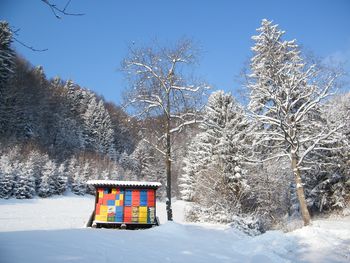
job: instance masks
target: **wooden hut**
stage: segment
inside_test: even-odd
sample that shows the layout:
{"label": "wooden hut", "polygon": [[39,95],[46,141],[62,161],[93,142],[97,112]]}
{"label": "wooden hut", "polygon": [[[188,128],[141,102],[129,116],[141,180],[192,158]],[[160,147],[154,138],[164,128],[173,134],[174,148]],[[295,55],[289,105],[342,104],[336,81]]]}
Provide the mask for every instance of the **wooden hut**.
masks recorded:
{"label": "wooden hut", "polygon": [[111,227],[109,228],[125,226],[129,228],[142,227],[151,227],[159,224],[156,214],[156,190],[161,184],[157,182],[118,181],[110,180],[88,180],[88,185],[94,186],[96,190],[95,207],[92,217],[92,226],[103,227]]}

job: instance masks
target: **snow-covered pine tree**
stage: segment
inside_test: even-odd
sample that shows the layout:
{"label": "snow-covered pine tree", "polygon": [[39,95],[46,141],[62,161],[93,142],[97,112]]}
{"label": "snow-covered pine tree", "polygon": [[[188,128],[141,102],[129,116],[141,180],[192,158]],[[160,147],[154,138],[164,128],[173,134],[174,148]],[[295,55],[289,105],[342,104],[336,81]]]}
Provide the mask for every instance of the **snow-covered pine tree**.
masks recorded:
{"label": "snow-covered pine tree", "polygon": [[83,115],[83,117],[85,128],[85,135],[86,147],[88,150],[92,150],[102,154],[108,154],[112,158],[116,159],[116,154],[114,144],[114,132],[112,128],[112,125],[108,111],[105,109],[104,104],[102,100],[97,101],[96,97],[92,97],[90,101],[87,106],[87,109]]}
{"label": "snow-covered pine tree", "polygon": [[226,123],[223,128],[221,137],[215,153],[214,157],[223,169],[223,178],[228,191],[226,199],[231,203],[236,203],[240,207],[240,200],[246,192],[249,187],[248,187],[245,176],[245,171],[243,163],[245,158],[244,145],[245,135],[248,124],[243,109],[234,99],[230,94],[222,94],[219,100],[224,102],[221,107],[224,111],[222,115],[226,117]]}
{"label": "snow-covered pine tree", "polygon": [[72,193],[79,195],[84,195],[85,193],[85,188],[83,187],[82,186],[84,182],[84,180],[82,174],[82,167],[79,166],[81,165],[77,165],[74,170],[74,173],[72,177],[71,188]]}
{"label": "snow-covered pine tree", "polygon": [[86,110],[88,106],[89,102],[92,97],[94,97],[94,94],[86,90],[79,88],[72,80],[68,80],[64,86],[64,87],[66,91],[66,95],[70,109],[71,113],[75,116],[81,116]]}
{"label": "snow-covered pine tree", "polygon": [[56,185],[57,179],[57,166],[55,162],[51,160],[48,160],[44,165],[42,168],[42,175],[40,183],[38,190],[38,195],[41,197],[47,197],[52,196],[52,195],[57,193]]}
{"label": "snow-covered pine tree", "polygon": [[7,102],[11,87],[9,87],[8,82],[10,78],[14,73],[15,65],[15,56],[14,52],[11,47],[12,39],[12,32],[9,25],[6,21],[0,21],[0,134],[7,130],[11,116],[10,117],[9,112],[7,106]]}
{"label": "snow-covered pine tree", "polygon": [[73,176],[71,188],[73,193],[79,195],[85,195],[86,191],[87,191],[87,187],[86,183],[89,178],[90,170],[90,165],[88,161],[86,160],[79,160],[79,161],[75,167]]}
{"label": "snow-covered pine tree", "polygon": [[62,194],[66,191],[68,182],[68,180],[65,163],[61,163],[58,167],[57,172],[56,191],[57,194]]}
{"label": "snow-covered pine tree", "polygon": [[35,187],[34,166],[34,162],[32,158],[28,158],[28,159],[23,162],[25,163],[20,164],[19,167],[18,175],[15,186],[14,191],[14,196],[18,199],[28,199],[32,198],[35,194]]}
{"label": "snow-covered pine tree", "polygon": [[37,192],[40,186],[42,176],[42,170],[45,164],[49,161],[49,157],[46,153],[42,153],[35,149],[31,149],[27,157],[27,159],[31,159],[33,164],[33,175],[35,179],[35,188]]}
{"label": "snow-covered pine tree", "polygon": [[68,164],[67,171],[67,187],[71,189],[72,189],[73,179],[75,175],[78,165],[78,161],[75,155],[73,155],[70,159]]}
{"label": "snow-covered pine tree", "polygon": [[4,152],[0,158],[0,198],[9,198],[12,196],[16,178],[16,171],[13,167],[17,165],[17,162],[12,164],[10,159],[8,155]]}
{"label": "snow-covered pine tree", "polygon": [[247,124],[245,119],[243,110],[237,103],[230,94],[226,94],[222,91],[216,91],[209,97],[204,116],[204,120],[201,126],[202,131],[197,135],[192,143],[189,147],[189,151],[185,160],[185,164],[184,172],[180,180],[181,184],[181,192],[183,197],[191,199],[205,210],[209,221],[221,221],[229,222],[233,215],[240,213],[241,201],[242,196],[248,188],[244,175],[244,170],[242,166],[243,160],[242,156],[243,152],[244,131]]}
{"label": "snow-covered pine tree", "polygon": [[219,143],[220,139],[222,136],[222,122],[225,117],[221,116],[219,106],[217,109],[217,100],[221,100],[224,93],[221,91],[213,92],[208,99],[203,118],[203,122],[200,126],[201,131],[196,135],[188,147],[188,151],[186,156],[183,161],[184,165],[183,172],[179,179],[180,185],[180,192],[183,199],[190,201],[194,199],[195,193],[192,191],[196,188],[195,186],[200,174],[204,171],[208,169],[208,164],[212,162],[214,157],[215,149]]}
{"label": "snow-covered pine tree", "polygon": [[220,212],[229,222],[231,214],[240,214],[241,200],[248,187],[245,181],[242,164],[243,160],[242,153],[245,128],[247,125],[243,110],[234,99],[231,94],[226,94],[222,91],[216,91],[209,97],[203,124],[205,131],[206,137],[211,139],[212,147],[211,145],[212,153],[211,160],[204,169],[200,170],[197,180],[196,198],[201,205],[210,209],[215,213]]}
{"label": "snow-covered pine tree", "polygon": [[251,63],[251,73],[248,87],[250,91],[250,101],[248,106],[252,116],[259,125],[265,128],[256,144],[269,148],[273,147],[277,151],[269,158],[288,157],[291,161],[291,171],[294,175],[299,202],[305,226],[310,223],[310,216],[305,197],[301,175],[301,171],[307,168],[306,162],[311,152],[325,140],[330,138],[337,129],[330,130],[326,128],[315,131],[317,119],[310,116],[317,116],[317,111],[322,100],[327,97],[337,76],[328,76],[322,81],[318,81],[321,77],[313,66],[306,66],[295,41],[282,41],[283,32],[271,22],[264,19],[258,29],[259,35],[251,37],[256,42],[252,49],[254,53]]}
{"label": "snow-covered pine tree", "polygon": [[211,152],[207,151],[209,145],[205,143],[207,137],[202,133],[198,133],[192,140],[188,146],[187,154],[183,160],[183,166],[182,173],[178,180],[179,182],[180,195],[182,200],[189,201],[193,201],[195,193],[196,186],[196,182],[199,171],[205,169],[208,163],[211,156]]}
{"label": "snow-covered pine tree", "polygon": [[[14,60],[15,56],[14,52],[11,47],[12,39],[12,32],[9,25],[6,21],[0,21],[0,76],[0,86],[2,89],[4,84],[5,85],[7,81],[14,72]],[[0,91],[1,92],[1,88]]]}

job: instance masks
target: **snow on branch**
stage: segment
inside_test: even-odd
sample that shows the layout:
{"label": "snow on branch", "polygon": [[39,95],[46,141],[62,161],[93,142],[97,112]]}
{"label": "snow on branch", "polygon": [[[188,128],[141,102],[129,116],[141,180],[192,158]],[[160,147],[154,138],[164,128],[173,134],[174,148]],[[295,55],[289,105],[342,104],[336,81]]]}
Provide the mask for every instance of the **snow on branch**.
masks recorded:
{"label": "snow on branch", "polygon": [[174,128],[170,130],[170,133],[179,132],[181,132],[183,128],[192,124],[198,123],[198,120],[194,119],[189,121],[183,122],[181,124]]}
{"label": "snow on branch", "polygon": [[310,146],[304,151],[300,157],[298,162],[297,164],[299,167],[302,163],[304,159],[310,152],[314,150],[317,145],[320,144],[321,141],[326,139],[336,132],[336,131],[340,129],[345,125],[338,125],[340,126],[336,127],[325,134],[321,133],[311,146]]}

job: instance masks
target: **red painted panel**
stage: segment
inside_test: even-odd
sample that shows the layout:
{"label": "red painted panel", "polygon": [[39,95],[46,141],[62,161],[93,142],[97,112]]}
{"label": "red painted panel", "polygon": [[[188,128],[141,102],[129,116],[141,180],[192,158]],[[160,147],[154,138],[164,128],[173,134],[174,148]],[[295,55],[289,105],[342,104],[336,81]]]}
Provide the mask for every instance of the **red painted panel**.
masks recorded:
{"label": "red painted panel", "polygon": [[132,207],[124,207],[124,222],[132,222]]}
{"label": "red painted panel", "polygon": [[155,198],[155,190],[151,189],[150,188],[147,192],[148,201],[149,200],[151,200]]}
{"label": "red painted panel", "polygon": [[148,206],[150,207],[154,207],[155,205],[155,200],[148,200]]}
{"label": "red painted panel", "polygon": [[115,200],[116,198],[116,194],[105,194],[104,197],[105,198],[109,200]]}
{"label": "red painted panel", "polygon": [[132,203],[132,205],[133,207],[138,206],[140,206],[140,200],[134,200],[133,198]]}
{"label": "red painted panel", "polygon": [[138,199],[139,201],[140,197],[140,191],[138,190],[132,190],[132,199]]}
{"label": "red painted panel", "polygon": [[100,214],[100,204],[96,204],[96,209],[95,214],[98,215]]}

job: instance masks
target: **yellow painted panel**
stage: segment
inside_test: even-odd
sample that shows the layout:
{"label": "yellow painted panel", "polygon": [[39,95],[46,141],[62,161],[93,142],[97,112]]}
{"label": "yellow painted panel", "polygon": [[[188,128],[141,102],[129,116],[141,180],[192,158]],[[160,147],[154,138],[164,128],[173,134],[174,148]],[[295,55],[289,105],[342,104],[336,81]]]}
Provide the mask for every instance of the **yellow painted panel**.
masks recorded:
{"label": "yellow painted panel", "polygon": [[107,220],[107,215],[96,215],[95,218],[96,221],[102,221],[106,222]]}
{"label": "yellow painted panel", "polygon": [[120,201],[118,200],[115,201],[115,206],[120,206]]}
{"label": "yellow painted panel", "polygon": [[123,194],[120,194],[119,196],[119,200],[123,200]]}
{"label": "yellow painted panel", "polygon": [[99,194],[98,192],[99,198],[103,198],[103,194],[104,196],[103,192],[99,192]]}
{"label": "yellow painted panel", "polygon": [[146,213],[147,215],[147,206],[141,206],[140,205],[139,210],[140,215],[142,213]]}
{"label": "yellow painted panel", "polygon": [[147,216],[139,216],[139,223],[147,223]]}
{"label": "yellow painted panel", "polygon": [[112,194],[116,194],[117,193],[117,189],[113,188],[112,190]]}
{"label": "yellow painted panel", "polygon": [[139,209],[139,223],[147,223],[147,213],[148,211],[146,206],[140,206]]}
{"label": "yellow painted panel", "polygon": [[106,214],[108,210],[108,206],[104,205],[100,205],[100,214]]}

